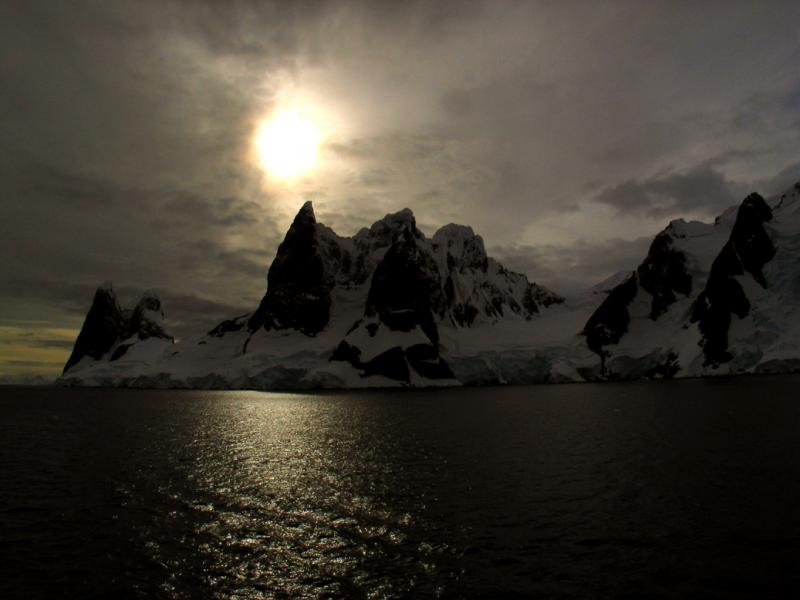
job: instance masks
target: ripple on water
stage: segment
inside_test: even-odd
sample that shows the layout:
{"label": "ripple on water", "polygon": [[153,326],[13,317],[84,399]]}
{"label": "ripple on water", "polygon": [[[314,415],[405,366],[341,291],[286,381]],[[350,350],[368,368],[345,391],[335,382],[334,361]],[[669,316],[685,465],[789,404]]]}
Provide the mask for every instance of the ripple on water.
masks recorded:
{"label": "ripple on water", "polygon": [[55,597],[276,598],[493,597],[510,595],[581,596],[589,590],[604,598],[627,594],[666,598],[686,595],[781,596],[800,589],[800,445],[796,441],[800,407],[793,395],[799,378],[745,380],[735,387],[693,381],[651,385],[562,386],[429,392],[310,395],[203,392],[27,390],[1,404],[7,418],[0,421],[0,538],[1,597]]}

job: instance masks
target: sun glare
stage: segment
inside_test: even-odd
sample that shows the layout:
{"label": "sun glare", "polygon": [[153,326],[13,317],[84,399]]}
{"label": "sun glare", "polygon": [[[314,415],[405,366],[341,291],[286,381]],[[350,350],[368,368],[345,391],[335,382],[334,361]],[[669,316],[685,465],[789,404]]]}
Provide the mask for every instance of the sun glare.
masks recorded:
{"label": "sun glare", "polygon": [[308,118],[298,112],[281,112],[263,122],[256,133],[255,144],[260,163],[268,172],[280,178],[289,178],[298,175],[313,165],[316,159],[320,136],[315,124]]}

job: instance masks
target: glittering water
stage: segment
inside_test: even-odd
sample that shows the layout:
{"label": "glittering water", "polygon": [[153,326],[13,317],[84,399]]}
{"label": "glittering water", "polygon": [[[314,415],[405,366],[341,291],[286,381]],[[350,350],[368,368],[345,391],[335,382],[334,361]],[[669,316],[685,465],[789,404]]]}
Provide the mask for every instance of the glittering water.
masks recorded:
{"label": "glittering water", "polygon": [[800,591],[800,398],[796,392],[799,377],[719,381],[553,386],[432,391],[316,394],[3,388],[0,397],[0,597],[170,598],[407,597],[620,597],[624,596],[789,597]]}

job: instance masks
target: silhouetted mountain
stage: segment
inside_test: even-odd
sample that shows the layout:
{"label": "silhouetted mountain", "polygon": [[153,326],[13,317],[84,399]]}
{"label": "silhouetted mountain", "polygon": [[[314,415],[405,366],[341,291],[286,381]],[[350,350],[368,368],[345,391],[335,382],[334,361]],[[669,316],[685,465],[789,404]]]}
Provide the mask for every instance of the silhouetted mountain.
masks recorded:
{"label": "silhouetted mountain", "polygon": [[584,330],[588,346],[601,358],[600,372],[605,376],[631,378],[651,376],[694,375],[772,370],[792,370],[800,366],[800,271],[800,188],[800,183],[773,201],[774,207],[758,194],[750,194],[738,208],[729,209],[712,225],[674,221],[656,237],[644,262],[623,282],[613,289],[589,319]]}
{"label": "silhouetted mountain", "polygon": [[147,294],[131,312],[121,311],[110,288],[99,288],[61,380],[66,383],[149,386],[227,387],[256,389],[553,382],[622,378],[645,378],[800,370],[800,185],[770,202],[754,193],[710,224],[675,220],[656,236],[638,269],[628,274],[619,274],[569,301],[487,257],[482,239],[469,227],[449,223],[428,239],[417,227],[413,213],[407,209],[389,215],[351,237],[342,237],[316,220],[311,202],[304,204],[289,229],[268,272],[266,293],[256,311],[222,322],[199,340],[173,345],[163,326],[160,302]]}
{"label": "silhouetted mountain", "polygon": [[104,284],[96,290],[92,304],[76,341],[73,351],[64,368],[64,374],[85,357],[98,361],[104,359],[115,361],[125,355],[129,349],[139,342],[153,338],[173,342],[173,337],[166,332],[163,326],[164,316],[159,299],[151,292],[145,293],[132,311],[125,311],[119,307],[116,296],[110,284]]}
{"label": "silhouetted mountain", "polygon": [[[443,353],[439,330],[484,329],[502,321],[528,321],[538,318],[543,310],[561,304],[565,299],[505,268],[486,255],[482,239],[468,227],[451,224],[441,228],[430,240],[417,228],[413,213],[407,209],[388,215],[352,237],[342,237],[317,221],[310,201],[300,209],[277,252],[267,276],[267,292],[256,311],[220,323],[194,348],[183,348],[169,363],[185,358],[193,381],[207,380],[202,369],[194,365],[191,355],[211,373],[227,372],[213,381],[230,381],[229,369],[234,369],[236,385],[268,387],[279,381],[285,385],[306,385],[292,379],[309,377],[309,364],[318,362],[324,367],[316,384],[351,385],[374,379],[379,383],[430,384],[435,381],[458,383]],[[118,366],[104,363],[124,360],[126,344],[118,344],[129,326],[122,318],[101,348],[88,357],[111,371],[118,372]],[[283,352],[295,353],[291,360],[277,360]],[[118,348],[106,362],[106,354],[116,343]],[[168,368],[160,381],[174,377]],[[69,366],[88,354],[83,351]]]}

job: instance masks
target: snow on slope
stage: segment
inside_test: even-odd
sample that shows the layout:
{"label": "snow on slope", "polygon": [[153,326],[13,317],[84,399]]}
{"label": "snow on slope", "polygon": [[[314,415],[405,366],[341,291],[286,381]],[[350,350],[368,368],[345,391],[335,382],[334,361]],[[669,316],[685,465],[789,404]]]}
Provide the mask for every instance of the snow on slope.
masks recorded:
{"label": "snow on slope", "polygon": [[[286,236],[269,271],[267,293],[256,311],[221,323],[199,341],[165,347],[141,344],[111,362],[107,353],[85,357],[69,368],[62,381],[82,384],[251,388],[354,387],[381,385],[456,385],[463,382],[508,380],[508,375],[496,368],[496,357],[485,361],[480,354],[488,348],[502,351],[506,345],[521,355],[535,357],[539,349],[530,341],[540,335],[558,346],[579,345],[579,323],[588,311],[580,312],[563,342],[565,329],[544,324],[543,313],[558,310],[572,315],[561,297],[507,269],[486,255],[482,239],[468,227],[452,224],[444,226],[429,240],[417,229],[413,213],[408,209],[389,215],[350,238],[343,238],[316,220],[310,203],[304,204]],[[465,351],[483,365],[458,379],[448,364],[457,363]],[[546,368],[537,377],[547,379]]]}
{"label": "snow on slope", "polygon": [[642,264],[632,273],[620,274],[568,301],[506,268],[486,254],[482,240],[471,228],[450,223],[428,239],[417,229],[413,214],[408,209],[390,215],[346,239],[316,221],[310,202],[301,208],[269,271],[267,292],[255,312],[223,322],[198,340],[174,344],[158,322],[161,307],[156,298],[143,299],[140,319],[119,308],[100,288],[61,382],[83,385],[279,389],[551,382],[601,379],[709,375],[744,372],[780,372],[800,369],[800,185],[767,203],[755,193],[710,223],[675,220],[656,236]]}
{"label": "snow on slope", "polygon": [[587,323],[585,332],[588,344],[598,356],[600,372],[606,377],[700,376],[731,373],[792,370],[800,366],[800,314],[798,310],[800,263],[800,213],[797,186],[781,196],[765,202],[757,193],[748,196],[740,206],[726,210],[713,225],[675,220],[655,239],[648,256],[639,268],[613,290]]}
{"label": "snow on slope", "polygon": [[774,257],[764,265],[763,271],[766,287],[762,287],[748,271],[737,277],[751,305],[751,311],[742,319],[733,318],[729,333],[729,347],[743,349],[734,356],[728,367],[729,371],[752,370],[759,372],[794,370],[800,368],[800,276],[800,183],[773,201],[772,220],[765,224],[765,228],[775,247]]}

